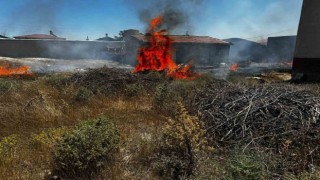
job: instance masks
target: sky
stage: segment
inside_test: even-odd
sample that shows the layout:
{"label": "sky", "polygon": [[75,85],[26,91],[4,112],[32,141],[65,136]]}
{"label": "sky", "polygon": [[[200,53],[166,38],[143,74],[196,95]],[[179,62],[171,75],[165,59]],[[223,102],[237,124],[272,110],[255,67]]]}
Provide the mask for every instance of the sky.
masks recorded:
{"label": "sky", "polygon": [[[171,2],[176,1],[180,3],[173,3],[178,9],[180,5],[187,15],[189,15],[189,26],[185,29],[180,29],[180,34],[187,31],[193,35],[201,35],[214,37],[222,39],[231,38],[242,38],[257,41],[271,36],[296,35],[297,31],[301,10],[303,0],[184,0],[100,0],[0,0],[0,34],[4,34],[11,37],[20,35],[41,33],[48,34],[49,30],[53,30],[56,35],[67,38],[69,40],[84,40],[88,37],[92,40],[105,36],[106,32],[111,37],[118,35],[119,31],[126,29],[137,29],[144,33],[147,23],[141,19],[141,11],[152,7],[153,11],[161,13],[164,9],[157,9],[156,2],[163,1]],[[182,3],[188,1],[194,4]]]}

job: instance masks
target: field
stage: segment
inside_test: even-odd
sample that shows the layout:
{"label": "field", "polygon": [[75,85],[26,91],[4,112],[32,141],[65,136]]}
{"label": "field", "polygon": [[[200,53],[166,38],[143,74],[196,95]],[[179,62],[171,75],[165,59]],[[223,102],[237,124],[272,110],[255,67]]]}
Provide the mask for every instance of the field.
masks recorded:
{"label": "field", "polygon": [[0,77],[0,179],[173,179],[320,179],[320,173],[320,84],[293,84],[271,80],[264,83],[232,74],[225,80],[219,80],[206,74],[195,80],[174,80],[167,78],[161,73],[149,73],[133,74],[127,70],[104,67],[83,72],[73,73],[55,73],[37,74],[33,76]]}

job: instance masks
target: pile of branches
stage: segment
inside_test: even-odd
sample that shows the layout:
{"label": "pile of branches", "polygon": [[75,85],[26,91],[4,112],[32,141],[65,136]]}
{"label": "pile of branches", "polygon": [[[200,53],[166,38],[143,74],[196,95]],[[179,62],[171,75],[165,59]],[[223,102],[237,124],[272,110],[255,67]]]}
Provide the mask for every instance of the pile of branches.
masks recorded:
{"label": "pile of branches", "polygon": [[196,94],[189,105],[190,110],[197,114],[205,124],[208,135],[215,146],[222,149],[239,147],[242,151],[249,151],[254,149],[263,152],[268,151],[280,156],[285,159],[287,163],[286,167],[292,169],[302,169],[307,167],[314,163],[320,164],[320,97],[302,89],[298,89],[291,85],[281,85],[277,84],[271,85],[265,85],[257,87],[248,87],[234,84],[224,83],[217,86],[216,84],[209,84],[201,91]]}
{"label": "pile of branches", "polygon": [[157,73],[139,74],[135,74],[131,72],[131,71],[127,69],[111,68],[105,66],[101,68],[89,69],[84,72],[80,72],[75,74],[63,82],[65,84],[76,84],[74,85],[85,87],[95,92],[96,91],[108,93],[118,91],[116,92],[120,92],[125,89],[128,85],[133,84],[139,84],[142,86],[151,86],[156,83],[160,81],[164,80],[162,75]]}

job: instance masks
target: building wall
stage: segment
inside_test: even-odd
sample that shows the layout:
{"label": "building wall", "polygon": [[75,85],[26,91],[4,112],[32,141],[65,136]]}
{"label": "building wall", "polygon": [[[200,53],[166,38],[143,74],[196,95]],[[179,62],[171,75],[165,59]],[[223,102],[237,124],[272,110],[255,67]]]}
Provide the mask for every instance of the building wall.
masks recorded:
{"label": "building wall", "polygon": [[125,44],[122,42],[111,42],[89,41],[79,41],[45,40],[19,40],[9,39],[11,40],[4,39],[0,39],[0,56],[13,57],[38,57],[51,58],[74,59],[78,59],[86,58],[84,59],[97,58],[104,58],[109,59],[111,55],[106,52],[107,48],[120,47]]}
{"label": "building wall", "polygon": [[320,40],[320,10],[319,12],[320,6],[320,0],[304,0],[302,10],[298,32],[293,64],[293,75],[294,79],[297,74],[303,74],[306,80],[316,81],[320,81],[320,70],[319,72],[320,64],[320,46],[319,48]]}
{"label": "building wall", "polygon": [[255,62],[260,62],[266,60],[267,51],[267,47],[264,45],[251,41],[243,39],[237,38],[233,38],[231,39],[226,39],[225,41],[232,43],[231,47],[230,48],[229,60],[232,62],[247,61],[249,60]]}
{"label": "building wall", "polygon": [[296,41],[296,36],[284,36],[280,37],[270,37],[269,36],[267,45],[268,51],[268,57],[269,61],[273,61],[277,62],[282,61],[292,61],[293,59]]}
{"label": "building wall", "polygon": [[[183,63],[187,63],[191,60],[194,65],[198,65],[202,66],[206,65],[210,66],[218,64],[222,62],[226,62],[228,60],[230,45],[213,44],[193,43],[175,43],[173,46],[174,51],[173,52],[172,57],[178,64]],[[126,53],[125,62],[132,65],[136,65],[137,59],[138,49],[144,45],[146,45],[136,39],[132,37],[125,38],[126,46]]]}
{"label": "building wall", "polygon": [[191,43],[177,43],[179,44],[174,44],[174,48],[175,50],[174,54],[174,58],[178,64],[183,63],[187,63],[191,60],[195,66],[199,65],[200,66],[210,66],[218,64],[222,62],[226,62],[228,59],[229,52],[230,48],[230,45],[213,44]]}
{"label": "building wall", "polygon": [[144,44],[140,42],[131,36],[126,36],[124,37],[125,45],[125,53],[124,62],[125,64],[129,64],[135,66],[137,63],[137,57],[139,48]]}

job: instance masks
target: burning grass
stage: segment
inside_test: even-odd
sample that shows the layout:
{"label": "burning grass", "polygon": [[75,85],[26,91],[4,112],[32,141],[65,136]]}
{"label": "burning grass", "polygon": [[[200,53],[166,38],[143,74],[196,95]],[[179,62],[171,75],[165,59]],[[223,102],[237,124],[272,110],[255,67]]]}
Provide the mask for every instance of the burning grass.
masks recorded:
{"label": "burning grass", "polygon": [[[193,167],[193,173],[187,175],[194,179],[222,178],[257,177],[267,179],[277,177],[281,178],[292,177],[317,177],[320,160],[319,155],[319,93],[317,85],[260,84],[248,85],[244,83],[233,83],[204,76],[196,80],[188,81],[181,80],[177,81],[167,78],[163,74],[154,72],[133,74],[129,71],[104,67],[99,69],[91,69],[85,72],[73,74],[46,75],[29,80],[10,78],[0,79],[0,99],[1,103],[0,114],[0,144],[10,150],[3,151],[5,155],[1,155],[0,172],[0,179],[42,179],[47,176],[52,177],[61,175],[55,173],[53,164],[52,153],[55,147],[56,139],[61,139],[62,134],[72,131],[79,122],[102,117],[112,120],[116,125],[120,134],[119,152],[115,156],[114,164],[105,167],[100,173],[99,178],[121,179],[154,179],[161,178],[154,172],[152,159],[157,159],[161,156],[156,157],[159,143],[164,135],[163,130],[169,119],[174,119],[177,115],[178,110],[177,101],[181,101],[187,109],[185,117],[198,116],[193,120],[194,124],[202,123],[209,143],[216,150],[212,152],[204,152],[198,155],[200,160]],[[157,162],[176,162],[169,158]],[[165,131],[168,135],[176,132]],[[172,129],[182,127],[173,125]],[[184,152],[174,154],[189,154]],[[163,163],[156,167],[163,167]],[[165,171],[171,172],[172,168]],[[169,146],[177,146],[173,143]]]}
{"label": "burning grass", "polygon": [[137,60],[138,58],[138,63],[133,72],[154,71],[166,71],[167,76],[176,79],[190,79],[188,80],[194,79],[200,75],[191,71],[191,63],[184,65],[179,65],[172,59],[173,43],[175,41],[168,36],[168,32],[164,29],[159,30],[159,28],[163,22],[163,16],[159,15],[161,16],[156,17],[150,21],[149,28],[150,37],[150,42],[148,46],[140,48],[138,53]]}

